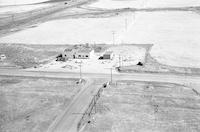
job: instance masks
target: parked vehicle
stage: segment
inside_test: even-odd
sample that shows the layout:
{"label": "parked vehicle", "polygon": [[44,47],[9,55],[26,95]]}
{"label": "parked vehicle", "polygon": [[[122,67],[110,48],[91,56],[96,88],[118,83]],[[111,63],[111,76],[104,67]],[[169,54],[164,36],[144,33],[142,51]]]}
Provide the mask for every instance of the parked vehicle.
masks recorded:
{"label": "parked vehicle", "polygon": [[0,61],[4,61],[6,59],[6,55],[5,54],[1,54],[0,57]]}

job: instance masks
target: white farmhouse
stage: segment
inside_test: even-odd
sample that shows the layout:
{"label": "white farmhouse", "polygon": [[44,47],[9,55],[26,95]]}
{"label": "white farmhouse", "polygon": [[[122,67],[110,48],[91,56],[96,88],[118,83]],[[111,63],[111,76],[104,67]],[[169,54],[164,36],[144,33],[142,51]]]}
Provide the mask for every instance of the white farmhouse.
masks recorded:
{"label": "white farmhouse", "polygon": [[73,59],[87,59],[92,58],[90,57],[94,55],[94,50],[91,48],[84,47],[80,47],[76,48],[72,47],[72,48],[65,49],[63,53],[62,54],[62,58],[63,56],[64,60]]}
{"label": "white farmhouse", "polygon": [[79,49],[81,50],[77,50],[75,53],[75,59],[88,59],[92,56],[94,55],[94,50],[92,49]]}

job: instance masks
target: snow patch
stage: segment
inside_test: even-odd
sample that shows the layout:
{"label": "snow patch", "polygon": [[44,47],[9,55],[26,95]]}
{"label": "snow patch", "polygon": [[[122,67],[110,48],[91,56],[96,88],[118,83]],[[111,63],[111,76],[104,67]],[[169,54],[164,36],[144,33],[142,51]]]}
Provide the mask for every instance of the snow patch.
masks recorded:
{"label": "snow patch", "polygon": [[198,0],[100,0],[90,5],[90,7],[99,8],[111,9],[128,8],[140,8],[159,7],[159,8],[166,7],[176,7],[193,6],[198,6],[200,5],[200,1]]}

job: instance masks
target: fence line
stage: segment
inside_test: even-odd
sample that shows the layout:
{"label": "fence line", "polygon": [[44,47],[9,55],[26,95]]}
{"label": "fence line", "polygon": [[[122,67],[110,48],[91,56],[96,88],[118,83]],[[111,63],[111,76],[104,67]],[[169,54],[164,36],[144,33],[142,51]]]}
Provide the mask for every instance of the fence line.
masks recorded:
{"label": "fence line", "polygon": [[99,99],[104,87],[101,87],[96,94],[96,95],[93,96],[91,101],[88,107],[84,113],[77,126],[77,130],[79,131],[85,124],[85,122],[86,124],[91,116],[93,109],[96,113],[96,108],[95,107],[98,100]]}

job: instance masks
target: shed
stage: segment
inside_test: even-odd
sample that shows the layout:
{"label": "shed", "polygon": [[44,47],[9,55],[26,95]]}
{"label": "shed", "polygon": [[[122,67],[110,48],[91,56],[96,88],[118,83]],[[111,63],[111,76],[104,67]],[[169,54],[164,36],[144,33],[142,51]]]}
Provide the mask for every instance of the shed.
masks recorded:
{"label": "shed", "polygon": [[106,51],[103,55],[103,59],[113,59],[114,54],[113,53],[112,51]]}
{"label": "shed", "polygon": [[67,50],[66,48],[62,54],[62,57],[66,60],[75,58],[75,49],[69,48]]}

